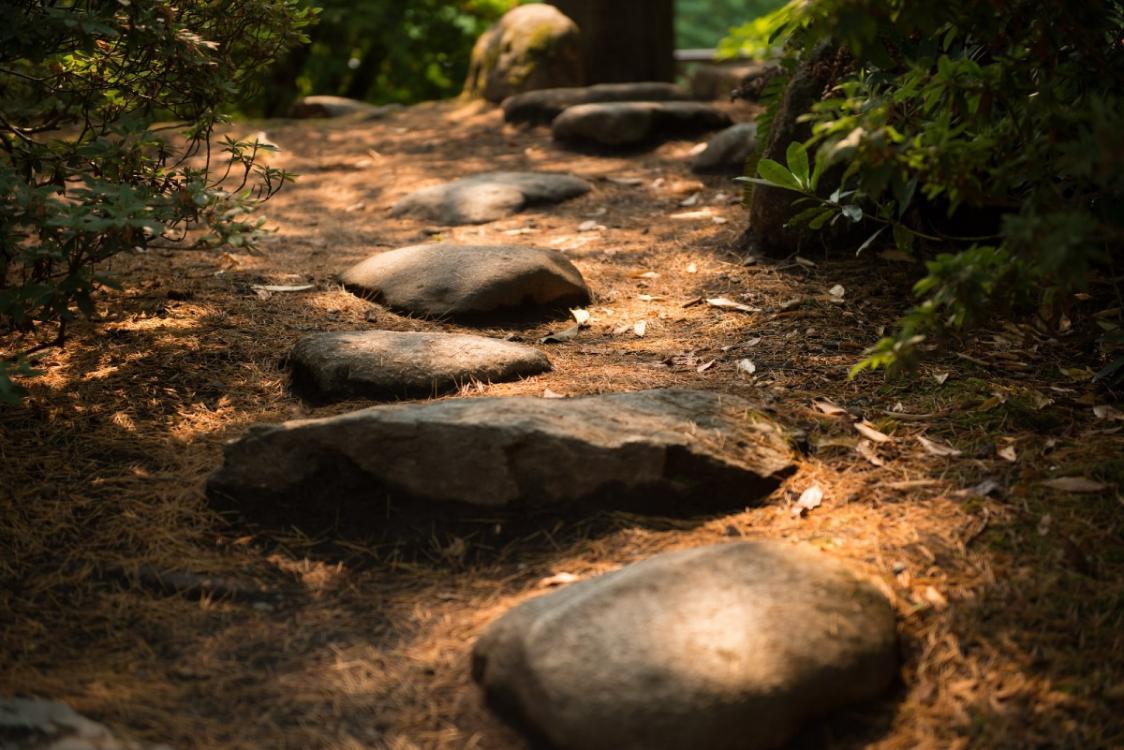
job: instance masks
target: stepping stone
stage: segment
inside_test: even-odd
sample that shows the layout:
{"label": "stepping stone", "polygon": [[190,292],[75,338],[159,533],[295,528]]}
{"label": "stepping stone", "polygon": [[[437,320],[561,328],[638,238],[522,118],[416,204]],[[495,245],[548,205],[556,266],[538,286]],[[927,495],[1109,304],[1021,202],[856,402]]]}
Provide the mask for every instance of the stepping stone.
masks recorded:
{"label": "stepping stone", "polygon": [[754,101],[759,98],[770,81],[784,72],[782,67],[777,62],[746,62],[711,64],[702,64],[695,67],[690,79],[691,95],[695,100],[728,100],[734,97]]}
{"label": "stepping stone", "polygon": [[299,119],[348,117],[352,116],[363,119],[378,119],[391,113],[402,109],[401,105],[376,106],[365,102],[338,96],[317,95],[305,97],[297,100],[290,109],[290,117]]}
{"label": "stepping stone", "polygon": [[506,123],[550,124],[563,110],[573,106],[590,103],[686,100],[690,98],[683,90],[674,84],[658,82],[599,84],[593,86],[547,89],[519,94],[505,100],[502,104]]}
{"label": "stepping stone", "polygon": [[728,544],[663,554],[523,603],[488,626],[473,652],[473,675],[494,707],[517,718],[560,750],[767,750],[780,747],[811,720],[838,708],[877,697],[892,684],[898,667],[894,613],[882,592],[819,550],[765,541]]}
{"label": "stepping stone", "polygon": [[211,477],[207,491],[218,503],[243,510],[291,508],[295,513],[320,511],[332,514],[346,506],[383,513],[387,497],[426,508],[455,504],[493,508],[592,504],[656,512],[681,512],[686,508],[744,508],[770,493],[795,466],[782,430],[744,400],[731,396],[691,390],[659,390],[568,399],[547,399],[531,397],[455,399],[431,403],[378,406],[339,416],[257,427],[227,446],[224,466]]}
{"label": "stepping stone", "polygon": [[705,150],[696,157],[692,164],[692,171],[701,174],[726,172],[731,173],[740,173],[744,171],[746,162],[756,147],[757,127],[755,123],[739,123],[718,133],[711,138]]}
{"label": "stepping stone", "polygon": [[356,398],[391,399],[432,396],[457,390],[461,384],[474,380],[485,382],[501,382],[542,373],[552,368],[545,354],[531,347],[503,340],[464,334],[377,331],[312,334],[299,340],[290,356],[293,388],[308,400],[321,403]]}
{"label": "stepping stone", "polygon": [[692,136],[730,126],[732,121],[725,112],[705,103],[672,101],[668,102],[639,102],[583,104],[566,109],[554,121],[552,127],[553,135],[556,140],[582,145],[610,147],[636,146],[671,138]]}
{"label": "stepping stone", "polygon": [[122,739],[114,735],[108,727],[82,716],[65,704],[36,698],[0,698],[0,747],[4,750],[169,750],[167,745],[149,745]]}
{"label": "stepping stone", "polygon": [[591,185],[584,180],[570,175],[546,173],[516,172],[494,172],[465,177],[440,185],[420,190],[408,195],[393,206],[390,214],[395,217],[411,216],[448,225],[479,224],[499,220],[534,205],[553,204],[583,195],[591,190]]}
{"label": "stepping stone", "polygon": [[358,295],[368,297],[398,311],[425,317],[461,319],[511,313],[538,315],[571,307],[587,305],[591,300],[590,292],[577,268],[560,251],[517,245],[465,245],[436,243],[412,246],[375,255],[345,271],[340,278],[346,287]]}

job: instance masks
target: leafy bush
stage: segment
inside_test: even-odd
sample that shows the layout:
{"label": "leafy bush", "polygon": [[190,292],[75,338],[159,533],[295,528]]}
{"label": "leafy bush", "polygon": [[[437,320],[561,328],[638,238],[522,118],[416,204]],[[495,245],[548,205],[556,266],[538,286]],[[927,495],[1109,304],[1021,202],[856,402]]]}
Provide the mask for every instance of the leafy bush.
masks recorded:
{"label": "leafy bush", "polygon": [[[113,283],[98,270],[107,257],[158,241],[168,244],[184,241],[191,227],[205,225],[210,231],[202,241],[237,245],[252,242],[263,221],[251,219],[250,212],[291,176],[259,163],[265,144],[224,139],[225,166],[212,172],[211,141],[221,105],[245,90],[277,53],[305,39],[303,29],[314,17],[294,0],[183,0],[174,4],[165,0],[28,0],[10,4],[0,31],[0,333],[39,334],[38,342],[20,356],[0,357],[0,399],[10,400],[17,394],[9,375],[29,372],[24,355],[64,339],[67,324],[78,312],[90,315],[94,288]],[[154,128],[157,118],[175,123]]]}
{"label": "leafy bush", "polygon": [[724,51],[730,58],[747,51],[739,49],[738,39],[749,38],[742,31],[742,27],[730,28],[747,19],[763,17],[784,5],[784,0],[676,0],[676,43],[678,48],[684,49],[701,48],[708,49],[722,42]]}
{"label": "leafy bush", "polygon": [[[1077,0],[1062,7],[1040,0],[925,2],[921,0],[796,0],[774,15],[761,45],[787,39],[786,55],[798,60],[822,40],[832,40],[851,56],[848,72],[806,118],[813,124],[812,140],[789,148],[787,166],[762,158],[752,180],[801,193],[806,207],[792,222],[815,229],[841,221],[870,229],[860,251],[887,237],[903,252],[928,252],[927,274],[914,289],[921,301],[903,318],[897,335],[880,341],[856,369],[909,365],[936,335],[979,324],[997,313],[1036,309],[1049,322],[1068,314],[1074,294],[1109,275],[1117,285],[1124,220],[1124,5],[1106,0]],[[1102,348],[1110,354],[1122,342],[1117,324],[1102,318]],[[833,167],[842,172],[842,187],[823,196],[818,178]],[[1116,359],[1102,369],[1102,378],[1122,369],[1124,360]]]}

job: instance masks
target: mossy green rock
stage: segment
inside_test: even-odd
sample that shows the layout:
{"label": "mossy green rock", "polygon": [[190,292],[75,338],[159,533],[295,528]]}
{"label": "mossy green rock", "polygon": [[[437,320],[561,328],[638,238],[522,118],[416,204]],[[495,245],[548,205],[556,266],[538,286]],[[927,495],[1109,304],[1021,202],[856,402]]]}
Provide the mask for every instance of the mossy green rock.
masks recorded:
{"label": "mossy green rock", "polygon": [[466,96],[498,103],[515,94],[540,89],[581,85],[583,81],[579,30],[572,20],[550,5],[535,3],[514,8],[478,40],[473,51],[465,92]]}

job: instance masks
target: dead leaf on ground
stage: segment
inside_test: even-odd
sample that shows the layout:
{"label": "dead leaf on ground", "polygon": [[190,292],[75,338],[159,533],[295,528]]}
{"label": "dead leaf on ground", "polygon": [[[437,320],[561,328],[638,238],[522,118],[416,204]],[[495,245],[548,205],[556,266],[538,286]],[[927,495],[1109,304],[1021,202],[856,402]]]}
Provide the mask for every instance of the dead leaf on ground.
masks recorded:
{"label": "dead leaf on ground", "polygon": [[927,453],[935,456],[944,457],[954,457],[962,455],[961,451],[952,447],[929,439],[918,434],[917,439]]}
{"label": "dead leaf on ground", "polygon": [[938,384],[942,385],[949,379],[950,373],[946,372],[933,373],[933,378]]}
{"label": "dead leaf on ground", "polygon": [[811,403],[815,409],[828,416],[840,416],[850,414],[847,410],[832,403],[826,400],[815,400]]}
{"label": "dead leaf on ground", "polygon": [[1048,488],[1071,493],[1094,493],[1101,492],[1108,489],[1109,485],[1083,477],[1062,477],[1053,479],[1041,481],[1039,484]]}
{"label": "dead leaf on ground", "polygon": [[1017,451],[1014,443],[1011,443],[997,450],[997,454],[1000,458],[1013,463],[1017,461],[1018,457]]}
{"label": "dead leaf on ground", "polygon": [[698,366],[696,369],[698,373],[702,373],[712,368],[716,362],[716,360],[710,360]]}
{"label": "dead leaf on ground", "polygon": [[831,297],[835,299],[842,300],[844,297],[846,292],[845,287],[839,284],[835,284],[828,292]]}
{"label": "dead leaf on ground", "polygon": [[1108,405],[1099,405],[1093,407],[1094,414],[1097,419],[1113,421],[1124,421],[1124,413]]}
{"label": "dead leaf on ground", "polygon": [[689,274],[696,274],[698,271],[697,265],[693,262],[688,264],[686,271]]}
{"label": "dead leaf on ground", "polygon": [[709,298],[705,300],[707,304],[713,307],[747,313],[754,313],[761,312],[761,309],[723,297]]}
{"label": "dead leaf on ground", "polygon": [[579,581],[580,577],[571,573],[565,572],[561,572],[554,575],[541,579],[538,583],[538,587],[543,588],[554,587],[566,585]]}
{"label": "dead leaf on ground", "polygon": [[752,375],[757,371],[756,365],[748,358],[743,358],[737,362],[736,370],[739,374]]}
{"label": "dead leaf on ground", "polygon": [[881,467],[885,466],[885,461],[877,456],[874,445],[871,441],[863,439],[855,447],[856,452],[862,457],[874,466]]}
{"label": "dead leaf on ground", "polygon": [[700,210],[670,214],[668,218],[675,220],[692,220],[707,219],[714,218],[709,208],[705,208]]}
{"label": "dead leaf on ground", "polygon": [[804,516],[810,511],[822,505],[823,493],[822,489],[818,484],[814,484],[803,492],[793,507],[792,512],[792,516]]}
{"label": "dead leaf on ground", "polygon": [[853,426],[863,436],[876,443],[885,443],[892,442],[893,438],[881,432],[865,419],[864,421],[855,422]]}
{"label": "dead leaf on ground", "polygon": [[645,337],[647,329],[647,325],[646,321],[641,320],[634,324],[633,329],[634,334],[638,337]]}
{"label": "dead leaf on ground", "polygon": [[579,326],[585,326],[589,323],[591,316],[587,309],[576,308],[569,311]]}
{"label": "dead leaf on ground", "polygon": [[696,193],[678,203],[682,207],[692,207],[698,204],[701,199],[701,193]]}
{"label": "dead leaf on ground", "polygon": [[562,394],[558,393],[554,391],[549,388],[545,388],[541,398],[550,399],[562,399],[567,397]]}
{"label": "dead leaf on ground", "polygon": [[607,227],[599,223],[595,220],[588,220],[581,223],[578,227],[578,232],[589,232],[605,230]]}
{"label": "dead leaf on ground", "polygon": [[814,268],[818,265],[815,262],[801,256],[795,256],[794,259],[795,262],[800,265],[809,268]]}
{"label": "dead leaf on ground", "polygon": [[300,285],[252,285],[250,288],[256,292],[262,291],[272,293],[293,293],[307,291],[311,290],[315,288],[315,284],[302,284]]}
{"label": "dead leaf on ground", "polygon": [[643,272],[638,272],[631,275],[632,278],[643,279],[655,279],[660,277],[659,272],[649,271]]}
{"label": "dead leaf on ground", "polygon": [[540,343],[544,344],[555,343],[562,343],[573,340],[578,336],[582,327],[579,323],[560,331],[549,334],[541,339]]}

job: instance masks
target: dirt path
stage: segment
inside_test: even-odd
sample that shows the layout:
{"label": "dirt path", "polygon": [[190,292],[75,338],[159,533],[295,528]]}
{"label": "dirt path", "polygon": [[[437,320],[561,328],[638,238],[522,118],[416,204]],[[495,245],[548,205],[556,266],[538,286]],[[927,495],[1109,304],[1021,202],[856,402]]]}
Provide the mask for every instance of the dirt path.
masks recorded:
{"label": "dirt path", "polygon": [[[427,104],[371,124],[270,122],[257,125],[284,151],[274,162],[303,176],[268,207],[279,229],[260,253],[152,252],[113,263],[125,291],[102,298],[103,322],[78,330],[69,347],[44,359],[27,405],[0,412],[0,692],[64,699],[82,713],[176,748],[521,748],[522,741],[484,709],[468,675],[467,653],[479,628],[510,606],[545,589],[553,575],[589,576],[667,549],[757,537],[812,542],[882,581],[898,609],[905,659],[900,690],[883,703],[807,732],[808,747],[1109,747],[1121,741],[1124,691],[1124,529],[1118,492],[1124,477],[1121,423],[1093,416],[1100,398],[1082,378],[1081,343],[1013,327],[983,334],[964,357],[948,356],[926,367],[917,381],[887,385],[879,376],[847,381],[847,370],[908,301],[909,263],[870,258],[828,261],[815,249],[797,261],[748,264],[728,249],[745,222],[733,182],[689,175],[687,141],[628,157],[579,156],[552,146],[547,131],[505,129],[497,112]],[[546,518],[509,528],[507,518],[479,518],[453,526],[423,523],[376,538],[331,540],[225,523],[206,508],[201,484],[221,460],[221,443],[257,422],[342,412],[366,403],[310,409],[287,393],[282,358],[299,335],[320,329],[463,330],[395,315],[341,290],[334,275],[373,252],[436,237],[453,241],[534,243],[566,251],[593,288],[592,326],[573,341],[547,346],[555,371],[520,382],[465,388],[465,395],[575,395],[674,386],[719,390],[753,399],[807,434],[808,451],[797,474],[761,508],[691,522],[608,513],[578,518]],[[573,172],[596,184],[586,197],[486,225],[443,230],[387,217],[387,208],[407,191],[443,180],[500,168]],[[150,571],[184,571],[260,585],[264,591],[229,600],[168,593]],[[1110,486],[1088,495],[1058,492],[1037,483],[1062,476],[1086,477]],[[813,402],[829,401],[867,419],[889,441],[864,440],[848,416],[827,414]],[[792,512],[794,498],[815,483],[824,490],[824,505],[802,516]],[[566,323],[488,332],[532,343]],[[258,293],[253,285],[315,283],[310,293]],[[747,314],[698,302],[724,296],[763,310]],[[966,490],[992,480],[990,495]],[[961,455],[933,455],[951,444]]]}

